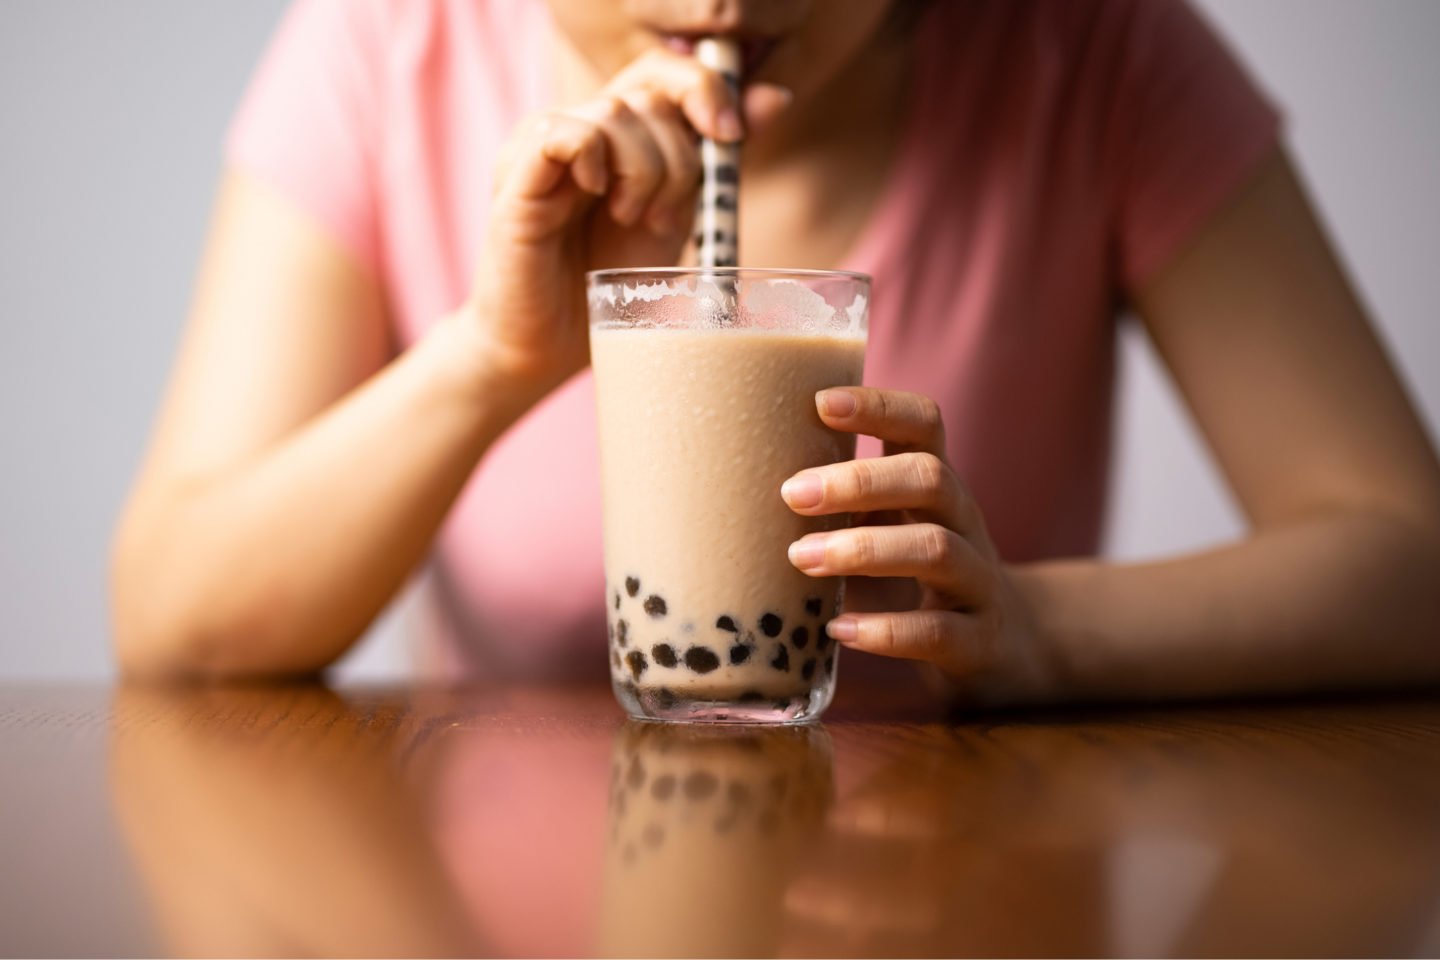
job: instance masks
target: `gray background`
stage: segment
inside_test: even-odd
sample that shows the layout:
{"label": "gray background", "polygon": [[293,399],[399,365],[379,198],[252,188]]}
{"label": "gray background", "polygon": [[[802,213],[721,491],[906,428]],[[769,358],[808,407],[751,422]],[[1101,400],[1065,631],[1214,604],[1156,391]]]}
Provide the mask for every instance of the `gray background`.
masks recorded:
{"label": "gray background", "polygon": [[[142,449],[186,308],[226,121],[284,0],[6,0],[0,7],[0,325],[0,451],[0,676],[16,679],[108,676],[104,582],[108,533]],[[1440,421],[1440,267],[1440,114],[1439,1],[1422,0],[1199,0],[1287,111],[1291,141],[1364,296],[1432,427]],[[1145,343],[1126,334],[1114,512],[1107,542],[1114,557],[1144,557],[1217,541],[1241,530],[1233,505]],[[381,627],[345,665],[350,674],[381,675],[405,668],[400,612]]]}

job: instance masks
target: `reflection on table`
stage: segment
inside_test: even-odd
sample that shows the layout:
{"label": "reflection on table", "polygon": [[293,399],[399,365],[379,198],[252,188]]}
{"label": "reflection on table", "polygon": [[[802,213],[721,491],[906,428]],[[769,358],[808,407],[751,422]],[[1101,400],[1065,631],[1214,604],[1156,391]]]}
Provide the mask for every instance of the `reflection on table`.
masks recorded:
{"label": "reflection on table", "polygon": [[114,703],[110,749],[113,803],[166,944],[177,954],[760,956],[995,954],[1415,953],[1439,947],[1440,709],[1421,703],[1237,708],[915,723],[838,717],[826,727],[719,728],[622,722],[604,690],[341,695],[320,687],[180,691],[121,689]]}

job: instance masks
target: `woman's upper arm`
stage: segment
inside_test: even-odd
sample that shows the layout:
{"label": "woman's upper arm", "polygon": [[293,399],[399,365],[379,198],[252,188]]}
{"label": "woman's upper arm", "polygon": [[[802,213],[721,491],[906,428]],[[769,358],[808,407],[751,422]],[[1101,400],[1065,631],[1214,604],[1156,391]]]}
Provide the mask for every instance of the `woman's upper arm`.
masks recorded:
{"label": "woman's upper arm", "polygon": [[377,278],[345,246],[279,192],[253,177],[234,171],[224,174],[200,268],[191,312],[136,497],[167,496],[224,478],[361,382],[384,363],[391,349],[383,297]]}
{"label": "woman's upper arm", "polygon": [[1194,235],[1179,254],[1140,284],[1132,299],[1251,521],[1262,526],[1332,509],[1374,509],[1431,524],[1440,523],[1440,470],[1424,429],[1323,232],[1285,152],[1277,149],[1244,187]]}

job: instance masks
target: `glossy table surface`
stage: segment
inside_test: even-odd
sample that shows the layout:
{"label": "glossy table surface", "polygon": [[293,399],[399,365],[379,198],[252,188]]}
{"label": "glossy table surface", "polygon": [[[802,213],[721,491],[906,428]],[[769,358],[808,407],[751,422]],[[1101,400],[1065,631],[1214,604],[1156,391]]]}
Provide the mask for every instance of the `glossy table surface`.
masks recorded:
{"label": "glossy table surface", "polygon": [[0,688],[0,950],[5,955],[859,955],[1433,955],[1440,951],[1440,700],[1420,697],[939,717],[910,694],[843,691],[821,726],[760,731],[625,723],[606,688],[535,689],[119,688]]}

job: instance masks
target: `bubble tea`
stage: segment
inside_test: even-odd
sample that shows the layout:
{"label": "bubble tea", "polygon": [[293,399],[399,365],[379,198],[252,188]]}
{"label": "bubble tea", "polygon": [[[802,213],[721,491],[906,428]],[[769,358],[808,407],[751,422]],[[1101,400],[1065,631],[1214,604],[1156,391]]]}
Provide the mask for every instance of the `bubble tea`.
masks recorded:
{"label": "bubble tea", "polygon": [[839,611],[841,581],[807,577],[788,563],[787,545],[806,534],[844,526],[847,517],[806,518],[791,512],[778,493],[783,481],[799,470],[853,458],[854,438],[823,426],[814,407],[817,390],[861,382],[867,318],[868,278],[854,273],[676,269],[596,272],[589,276],[591,350],[598,405],[611,675],[618,699],[633,716],[661,719],[791,723],[816,717],[828,704],[834,688],[837,652],[823,625]]}

